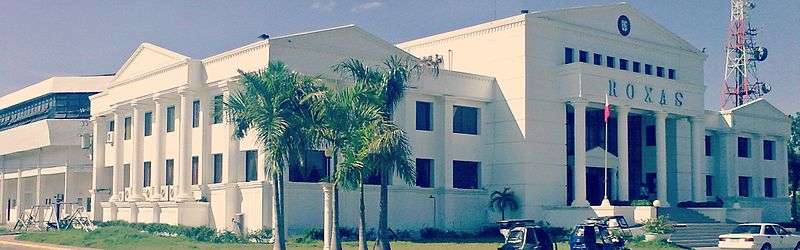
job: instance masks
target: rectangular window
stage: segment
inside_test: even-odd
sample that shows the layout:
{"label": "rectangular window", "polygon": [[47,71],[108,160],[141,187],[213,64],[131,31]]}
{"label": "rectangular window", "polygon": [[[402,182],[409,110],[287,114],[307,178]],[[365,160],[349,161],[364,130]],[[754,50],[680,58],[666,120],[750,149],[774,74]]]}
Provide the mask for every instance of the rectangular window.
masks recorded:
{"label": "rectangular window", "polygon": [[214,99],[213,108],[213,114],[212,123],[214,124],[218,124],[222,122],[222,116],[223,100],[223,96],[221,95],[216,95],[218,96],[214,96],[213,101]]}
{"label": "rectangular window", "polygon": [[374,172],[365,178],[363,181],[365,185],[380,185],[381,181],[381,178],[380,173],[376,172]]}
{"label": "rectangular window", "polygon": [[131,117],[125,117],[124,120],[124,140],[129,140],[131,137],[131,131],[132,121]]}
{"label": "rectangular window", "polygon": [[257,179],[257,161],[258,163],[257,156],[257,150],[247,150],[249,151],[245,151],[245,181],[249,182],[250,181],[256,181]]}
{"label": "rectangular window", "polygon": [[659,66],[656,69],[656,75],[659,77],[664,77],[664,68]]}
{"label": "rectangular window", "polygon": [[464,161],[453,161],[453,188],[466,189],[479,189],[479,168],[480,162]]}
{"label": "rectangular window", "polygon": [[305,157],[305,166],[299,166],[299,161],[293,160],[294,167],[289,168],[289,181],[294,182],[300,182],[317,183],[327,178],[328,174],[329,158],[325,157],[324,151],[318,150],[307,150]]}
{"label": "rectangular window", "polygon": [[641,63],[636,61],[635,60],[632,64],[632,68],[633,72],[638,73],[642,72],[641,71]]}
{"label": "rectangular window", "polygon": [[656,144],[655,126],[647,126],[646,129],[646,146],[655,146]]}
{"label": "rectangular window", "polygon": [[774,198],[775,196],[776,183],[776,179],[774,178],[765,178],[764,181],[764,196],[768,198]]}
{"label": "rectangular window", "polygon": [[433,187],[433,163],[433,159],[428,159],[416,158],[416,186],[420,187],[427,188]]}
{"label": "rectangular window", "polygon": [[87,197],[86,200],[86,205],[85,203],[86,211],[87,212],[91,212],[92,210],[92,202],[91,197]]}
{"label": "rectangular window", "polygon": [[191,185],[197,185],[199,181],[198,179],[199,165],[199,157],[197,156],[192,156],[191,161]]}
{"label": "rectangular window", "polygon": [[645,64],[645,74],[648,75],[653,75],[652,69],[652,65],[648,64]]}
{"label": "rectangular window", "polygon": [[222,154],[213,154],[213,183],[221,183],[222,181]]}
{"label": "rectangular window", "polygon": [[713,176],[711,175],[706,175],[705,178],[705,188],[706,186],[705,195],[708,196],[713,196]]}
{"label": "rectangular window", "polygon": [[174,106],[170,106],[166,108],[166,132],[174,132],[175,130],[175,118],[176,120],[175,113],[175,108]]}
{"label": "rectangular window", "polygon": [[769,140],[764,140],[763,143],[763,159],[766,160],[775,160],[775,141]]}
{"label": "rectangular window", "polygon": [[750,158],[750,138],[742,137],[738,137],[738,157],[746,158]]}
{"label": "rectangular window", "polygon": [[622,70],[629,70],[629,61],[626,59],[619,59],[619,69]]}
{"label": "rectangular window", "polygon": [[589,52],[580,50],[579,53],[579,61],[583,63],[588,63],[588,53]]}
{"label": "rectangular window", "polygon": [[144,171],[143,185],[144,187],[148,187],[151,186],[151,162],[147,161],[145,163],[144,161],[143,173]]}
{"label": "rectangular window", "polygon": [[611,68],[615,68],[616,58],[611,56],[607,56],[606,59],[606,63],[607,67]]}
{"label": "rectangular window", "polygon": [[192,128],[196,128],[199,127],[200,113],[200,102],[199,100],[195,100],[192,104]]}
{"label": "rectangular window", "polygon": [[112,119],[112,121],[109,121],[108,126],[108,131],[111,132],[115,131],[115,123]]}
{"label": "rectangular window", "polygon": [[668,69],[668,79],[670,79],[675,80],[676,78],[676,73],[675,69]]}
{"label": "rectangular window", "polygon": [[574,50],[573,48],[565,47],[564,54],[564,64],[570,64],[574,62]]}
{"label": "rectangular window", "polygon": [[750,195],[750,177],[743,176],[739,176],[738,178],[738,182],[739,196],[744,197],[749,197]]}
{"label": "rectangular window", "polygon": [[424,131],[432,131],[433,126],[432,125],[432,104],[429,102],[416,101],[416,129]]}
{"label": "rectangular window", "polygon": [[172,159],[167,159],[165,163],[165,185],[169,186],[174,185],[174,160]]}
{"label": "rectangular window", "polygon": [[711,136],[707,135],[705,137],[704,143],[705,141],[705,155],[707,156],[711,156],[712,154],[712,140]]}
{"label": "rectangular window", "polygon": [[603,56],[600,54],[594,53],[593,56],[593,61],[594,65],[602,65],[603,63]]}
{"label": "rectangular window", "polygon": [[144,136],[148,136],[152,135],[152,112],[148,112],[144,113]]}
{"label": "rectangular window", "polygon": [[479,109],[474,107],[458,106],[454,106],[453,123],[453,133],[469,134],[478,135],[478,113]]}

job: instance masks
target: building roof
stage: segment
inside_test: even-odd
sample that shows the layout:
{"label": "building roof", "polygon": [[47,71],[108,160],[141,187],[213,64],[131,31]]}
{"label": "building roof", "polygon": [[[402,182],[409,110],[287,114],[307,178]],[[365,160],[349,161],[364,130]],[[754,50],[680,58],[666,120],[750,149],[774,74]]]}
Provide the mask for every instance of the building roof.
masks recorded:
{"label": "building roof", "polygon": [[28,100],[51,93],[67,93],[90,92],[100,92],[105,89],[106,85],[113,76],[107,75],[100,75],[96,76],[74,76],[52,77],[40,82],[0,97],[0,110]]}

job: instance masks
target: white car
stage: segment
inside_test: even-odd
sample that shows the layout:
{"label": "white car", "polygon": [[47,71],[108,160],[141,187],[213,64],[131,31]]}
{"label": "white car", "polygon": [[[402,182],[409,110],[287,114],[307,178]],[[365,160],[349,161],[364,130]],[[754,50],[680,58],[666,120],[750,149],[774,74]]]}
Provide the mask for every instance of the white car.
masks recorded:
{"label": "white car", "polygon": [[794,235],[780,225],[767,223],[751,223],[738,225],[731,233],[719,236],[719,242],[718,247],[721,249],[759,249],[763,250],[780,249],[791,249],[800,250],[800,235]]}

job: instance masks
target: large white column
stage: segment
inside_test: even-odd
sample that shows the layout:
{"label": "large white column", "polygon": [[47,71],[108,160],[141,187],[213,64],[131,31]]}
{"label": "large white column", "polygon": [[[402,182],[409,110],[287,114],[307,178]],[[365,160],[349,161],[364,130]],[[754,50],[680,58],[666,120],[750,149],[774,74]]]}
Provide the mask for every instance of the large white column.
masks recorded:
{"label": "large white column", "polygon": [[691,129],[691,141],[692,173],[692,195],[693,201],[698,202],[706,201],[705,192],[705,184],[704,186],[705,176],[702,171],[705,167],[705,146],[704,142],[705,138],[705,124],[702,116],[698,116],[689,118]]}
{"label": "large white column", "polygon": [[103,180],[105,171],[108,171],[105,167],[105,151],[107,131],[107,122],[105,116],[92,116],[93,128],[93,139],[92,148],[93,152],[92,157],[93,162],[92,183],[90,193],[92,200],[92,212],[94,220],[100,220],[99,214],[102,210],[97,205],[100,201],[97,191],[99,189],[108,187],[101,187],[103,183],[107,183],[108,180]]}
{"label": "large white column", "polygon": [[7,212],[6,205],[7,207],[6,197],[5,190],[6,192],[5,186],[6,182],[5,181],[5,165],[3,165],[3,171],[0,175],[0,223],[6,223],[6,217],[7,219],[6,210]]}
{"label": "large white column", "polygon": [[572,105],[574,109],[574,138],[574,169],[573,173],[574,191],[574,198],[572,206],[581,207],[590,206],[587,200],[586,189],[586,120],[586,108],[587,102],[581,98],[572,102]]}
{"label": "large white column", "polygon": [[17,172],[17,176],[18,176],[17,180],[16,195],[16,211],[17,219],[21,218],[22,212],[23,203],[22,192],[22,181],[23,181],[21,169],[18,166]]}
{"label": "large white column", "polygon": [[194,198],[191,192],[191,129],[192,99],[191,91],[185,89],[180,91],[180,109],[178,112],[180,113],[179,130],[179,158],[178,162],[179,166],[178,177],[178,194],[175,201],[184,202],[194,201]]}
{"label": "large white column", "polygon": [[655,114],[656,146],[657,180],[657,198],[660,202],[662,207],[668,207],[669,205],[667,198],[667,177],[666,132],[666,123],[667,113],[663,111],[657,111]]}
{"label": "large white column", "polygon": [[70,190],[69,190],[71,183],[69,180],[70,176],[70,170],[71,172],[69,165],[66,165],[65,168],[64,177],[63,198],[63,202],[72,202],[70,196]]}
{"label": "large white column", "polygon": [[206,92],[204,92],[199,94],[200,107],[199,118],[199,124],[202,141],[201,149],[201,153],[199,157],[199,166],[198,173],[199,171],[198,183],[206,187],[206,185],[213,183],[213,163],[211,157],[211,123],[209,119],[210,117],[211,100]]}
{"label": "large white column", "polygon": [[124,189],[124,182],[123,178],[124,170],[124,152],[123,148],[124,142],[123,140],[124,136],[124,116],[118,111],[114,111],[114,137],[113,141],[114,145],[114,159],[115,157],[112,176],[112,195],[109,200],[112,201],[121,201],[123,197],[120,196]]}
{"label": "large white column", "polygon": [[134,102],[132,106],[133,113],[132,118],[132,144],[131,161],[129,174],[130,186],[130,192],[129,201],[140,201],[144,200],[142,193],[142,188],[143,184],[142,180],[143,174],[142,167],[143,169],[143,133],[144,129],[143,108],[143,104]]}
{"label": "large white column", "polygon": [[43,192],[42,183],[42,178],[41,167],[37,165],[36,178],[36,191],[35,195],[36,199],[35,205],[42,205],[42,200],[43,202],[42,195],[42,190]]}
{"label": "large white column", "polygon": [[619,168],[617,173],[618,175],[618,199],[624,201],[629,201],[629,163],[628,152],[629,148],[628,133],[628,118],[630,110],[630,106],[622,105],[616,107],[617,115],[617,137]]}
{"label": "large white column", "polygon": [[151,162],[151,172],[152,176],[151,180],[152,192],[149,198],[152,201],[159,201],[162,199],[161,190],[165,161],[164,150],[165,119],[164,104],[164,97],[153,97],[154,104],[153,117],[153,133],[155,145],[152,147],[153,153],[153,159]]}
{"label": "large white column", "polygon": [[[226,164],[223,165],[223,177],[225,178],[222,183],[236,183],[243,180],[243,166],[240,166],[240,162],[242,157],[240,150],[239,140],[234,138],[236,128],[234,124],[224,121],[224,125],[226,128],[227,151],[223,158]],[[223,100],[228,100],[231,91],[230,86],[223,91]]]}

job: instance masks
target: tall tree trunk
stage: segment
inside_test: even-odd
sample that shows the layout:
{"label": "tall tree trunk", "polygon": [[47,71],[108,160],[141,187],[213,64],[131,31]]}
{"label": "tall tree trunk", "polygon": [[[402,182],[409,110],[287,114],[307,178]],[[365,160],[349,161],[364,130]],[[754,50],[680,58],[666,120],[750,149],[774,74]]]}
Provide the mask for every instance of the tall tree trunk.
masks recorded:
{"label": "tall tree trunk", "polygon": [[792,221],[798,221],[798,213],[797,200],[798,180],[800,176],[800,170],[797,162],[790,160],[790,168],[792,172],[791,177],[791,196],[792,198],[791,211]]}
{"label": "tall tree trunk", "polygon": [[363,178],[360,184],[360,192],[359,215],[359,220],[358,231],[359,236],[358,250],[368,250],[366,235],[365,207],[364,194],[364,189]]}
{"label": "tall tree trunk", "polygon": [[378,235],[378,239],[379,249],[386,250],[390,250],[391,248],[389,239],[388,222],[388,186],[389,176],[384,169],[381,169],[381,173],[380,175],[381,179],[380,192],[380,214]]}
{"label": "tall tree trunk", "polygon": [[[331,186],[332,189],[333,217],[331,221],[331,235],[330,239],[331,243],[330,249],[337,250],[342,250],[341,242],[338,236],[339,220],[339,195],[337,184],[335,178]],[[334,150],[333,158],[334,170],[332,174],[334,176],[336,176],[337,167],[338,161],[338,150]]]}
{"label": "tall tree trunk", "polygon": [[276,170],[273,170],[273,216],[275,220],[274,224],[273,233],[274,242],[273,245],[273,250],[285,250],[286,248],[284,235],[283,230],[283,218],[282,211],[283,205],[281,202],[282,191],[280,183],[283,182]]}

